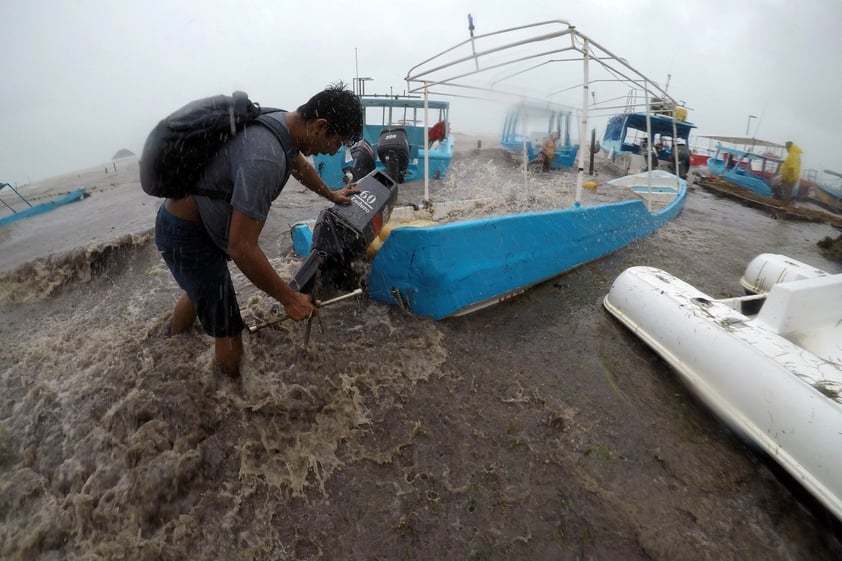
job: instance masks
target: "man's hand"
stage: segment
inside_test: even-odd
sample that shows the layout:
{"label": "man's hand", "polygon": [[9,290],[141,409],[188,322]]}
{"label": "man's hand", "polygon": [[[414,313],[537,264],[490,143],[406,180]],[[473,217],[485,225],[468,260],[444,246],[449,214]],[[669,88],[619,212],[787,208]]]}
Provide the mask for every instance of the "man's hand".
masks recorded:
{"label": "man's hand", "polygon": [[295,292],[291,300],[283,305],[285,313],[292,319],[296,321],[307,319],[316,312],[316,308],[312,299],[310,296],[299,292]]}
{"label": "man's hand", "polygon": [[362,192],[356,188],[356,183],[352,183],[339,190],[333,192],[333,197],[332,202],[339,204],[350,204],[352,195]]}

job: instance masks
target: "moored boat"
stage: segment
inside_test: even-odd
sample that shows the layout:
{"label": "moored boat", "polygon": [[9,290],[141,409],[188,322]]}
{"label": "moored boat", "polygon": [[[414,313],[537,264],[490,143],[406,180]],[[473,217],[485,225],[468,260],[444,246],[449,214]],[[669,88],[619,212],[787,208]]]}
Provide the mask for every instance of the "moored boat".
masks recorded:
{"label": "moored boat", "polygon": [[[363,139],[370,147],[377,169],[388,171],[381,148],[388,134],[400,134],[408,145],[408,158],[395,179],[400,183],[421,180],[428,176],[434,179],[444,179],[452,158],[454,139],[450,129],[450,102],[438,100],[426,100],[416,97],[394,95],[361,97],[360,101],[365,113]],[[335,155],[321,154],[314,156],[314,166],[329,187],[336,189],[344,186],[346,170],[351,167],[353,158],[350,147],[342,146]],[[425,155],[428,169],[425,173]],[[426,122],[433,122],[429,127]]]}
{"label": "moored boat", "polygon": [[809,198],[814,202],[824,207],[836,212],[842,212],[842,173],[831,170],[825,169],[824,172],[825,177],[821,180],[816,179],[812,183],[809,193]]}
{"label": "moored boat", "polygon": [[[622,114],[612,116],[609,120],[599,146],[609,160],[614,163],[623,172],[632,174],[648,169],[651,161],[652,170],[657,168],[661,159],[671,164],[674,157],[672,146],[681,143],[688,147],[690,133],[697,126],[685,120],[687,110],[674,104],[667,105],[659,98],[653,112],[629,111]],[[663,107],[668,107],[670,111],[665,111]]]}
{"label": "moored boat", "polygon": [[[686,195],[686,181],[662,169],[618,179],[598,188],[600,197],[583,198],[585,155],[580,149],[573,200],[562,206],[529,210],[509,207],[507,199],[491,186],[502,210],[490,215],[469,215],[462,211],[448,222],[392,229],[373,259],[364,283],[371,298],[400,306],[413,314],[438,319],[468,313],[516,296],[532,286],[608,254],[641,237],[650,234],[682,211]],[[567,52],[565,60],[579,62],[572,76],[583,104],[579,112],[579,139],[588,131],[589,88],[592,81],[602,81],[595,71],[604,70],[609,76],[621,72],[648,94],[656,94],[663,102],[675,107],[676,102],[622,58],[611,53],[566,21],[548,21],[471,37],[411,68],[406,79],[412,94],[424,95],[471,91],[497,96],[505,94],[506,79],[498,77],[507,59],[513,67],[510,77],[518,82],[508,97],[523,100],[523,73],[538,69],[551,72],[551,84],[565,77],[554,64],[557,53]],[[413,207],[396,207],[388,214],[393,218],[435,220],[441,208],[457,208],[462,200],[431,201],[425,178],[424,200]],[[529,173],[521,172],[522,189],[527,190]],[[370,193],[364,192],[353,199],[361,205]],[[297,245],[307,252],[305,231]]]}
{"label": "moored boat", "polygon": [[[27,206],[11,204],[0,198],[0,202],[11,211],[11,214],[0,218],[0,227],[19,220],[54,210],[55,209],[64,205],[84,199],[87,195],[85,188],[79,188],[48,202],[33,205],[9,184],[2,184],[0,189],[7,187],[16,194],[19,201],[23,202]],[[19,207],[17,210],[15,206]]]}
{"label": "moored boat", "polygon": [[618,276],[604,300],[605,308],[672,366],[686,385],[731,428],[766,453],[838,518],[842,519],[842,472],[838,468],[842,459],[842,348],[837,344],[842,336],[842,275],[822,275],[773,284],[767,293],[718,300],[665,271],[650,267],[631,267]]}
{"label": "moored boat", "polygon": [[650,234],[681,212],[686,195],[686,183],[665,172],[661,172],[671,185],[648,185],[647,173],[622,178],[630,185],[614,185],[618,189],[628,189],[638,199],[587,207],[574,207],[542,212],[510,214],[422,227],[395,228],[374,258],[367,280],[369,294],[375,299],[396,304],[417,315],[438,319],[466,314],[514,297],[536,284],[611,253],[637,239]]}
{"label": "moored boat", "polygon": [[522,101],[509,107],[504,123],[500,141],[501,146],[513,155],[524,155],[527,163],[535,160],[541,150],[542,145],[549,139],[554,141],[554,156],[548,165],[549,169],[568,168],[574,166],[579,146],[571,141],[571,133],[570,129],[574,114],[573,109],[548,103]]}
{"label": "moored boat", "polygon": [[[781,153],[785,145],[759,139],[746,137],[707,136],[705,137],[718,142],[714,155],[707,160],[707,169],[710,174],[762,197],[775,198],[777,187],[776,180],[784,160]],[[793,198],[799,198],[799,189],[797,184],[792,192]]]}

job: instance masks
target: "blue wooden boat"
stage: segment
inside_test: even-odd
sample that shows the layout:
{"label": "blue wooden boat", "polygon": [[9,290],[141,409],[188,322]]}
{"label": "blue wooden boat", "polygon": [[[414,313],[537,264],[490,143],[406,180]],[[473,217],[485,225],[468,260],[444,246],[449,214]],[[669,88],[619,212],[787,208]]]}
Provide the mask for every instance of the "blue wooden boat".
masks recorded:
{"label": "blue wooden boat", "polygon": [[86,192],[84,188],[80,188],[54,200],[36,205],[32,205],[7,183],[0,187],[10,187],[28,206],[20,210],[16,210],[10,205],[4,201],[2,201],[13,213],[4,217],[0,217],[0,227],[25,218],[51,211],[59,207],[82,199],[86,196]]}
{"label": "blue wooden boat", "polygon": [[[578,206],[558,210],[487,217],[426,227],[395,228],[377,253],[366,282],[371,298],[399,305],[414,314],[438,319],[465,314],[510,299],[534,285],[613,252],[633,241],[652,233],[682,210],[686,195],[686,183],[665,170],[652,171],[652,188],[647,185],[647,173],[626,177],[608,183],[620,188],[629,188],[639,199],[588,207]],[[660,208],[647,207],[647,202],[662,202]]]}
{"label": "blue wooden boat", "polygon": [[824,174],[832,178],[821,181],[813,181],[809,195],[812,200],[829,209],[838,212],[842,211],[842,173],[825,169]]}
{"label": "blue wooden boat", "polygon": [[[750,150],[741,149],[720,143],[716,147],[716,153],[708,159],[707,166],[710,173],[730,183],[763,197],[774,198],[774,181],[784,160],[772,151],[760,153]],[[755,145],[769,148],[784,147],[767,141],[754,141],[763,143]],[[793,198],[798,195],[798,185],[793,190]],[[708,137],[716,139],[732,137]],[[750,141],[754,139],[744,139]]]}
{"label": "blue wooden boat", "polygon": [[574,167],[579,146],[571,142],[570,128],[573,117],[573,109],[546,103],[538,103],[525,101],[511,106],[505,118],[500,141],[501,146],[514,155],[525,154],[527,163],[534,160],[540,151],[544,139],[554,135],[557,139],[555,157],[550,164],[551,169]]}
{"label": "blue wooden boat", "polygon": [[649,165],[646,152],[641,146],[647,146],[652,149],[652,168],[658,167],[658,160],[673,161],[672,145],[681,138],[689,147],[689,136],[696,125],[683,119],[686,115],[686,110],[673,104],[667,110],[663,109],[663,102],[659,97],[649,115],[647,129],[647,112],[629,112],[612,116],[609,120],[599,146],[608,159],[627,173],[635,173],[646,169]]}
{"label": "blue wooden boat", "polygon": [[[575,182],[575,199],[533,211],[513,210],[492,216],[471,216],[457,206],[462,200],[431,201],[425,185],[425,197],[421,204],[393,209],[390,220],[403,220],[448,218],[451,222],[392,228],[371,262],[365,285],[371,298],[401,306],[413,314],[438,319],[464,314],[512,298],[532,286],[608,254],[641,237],[649,235],[681,212],[686,196],[686,182],[664,169],[614,179],[601,187],[585,179],[585,151],[580,150]],[[551,72],[545,83],[557,84],[566,77],[555,62],[575,60],[570,78],[584,103],[578,114],[580,140],[588,129],[589,86],[593,82],[608,83],[619,72],[640,87],[674,104],[668,94],[629,65],[628,61],[611,53],[566,21],[554,20],[474,36],[411,68],[406,78],[411,93],[446,95],[483,92],[492,97],[509,93],[508,106],[513,99],[523,100],[524,69]],[[507,79],[499,76],[506,59],[514,66],[512,91],[507,93]],[[509,199],[491,184],[489,191],[498,198],[500,207],[509,208]],[[583,199],[584,187],[598,187],[606,196]],[[307,227],[301,223],[292,229],[297,246],[306,245],[306,232],[297,237],[295,229]],[[600,64],[588,64],[592,58]],[[511,176],[502,180],[511,184]],[[485,70],[495,71],[486,77]]]}
{"label": "blue wooden boat", "polygon": [[[398,96],[371,96],[360,98],[365,114],[363,137],[377,155],[377,146],[382,132],[386,129],[397,127],[403,128],[406,133],[410,150],[408,167],[403,177],[403,183],[425,178],[424,157],[428,157],[429,177],[436,179],[443,179],[452,159],[454,138],[450,132],[449,101],[427,100],[427,122],[434,123],[430,126],[425,126],[425,100],[418,97]],[[335,189],[344,187],[344,169],[350,166],[352,161],[350,150],[343,145],[335,155],[321,154],[314,156],[314,166],[328,187]],[[444,130],[444,138],[436,141],[425,141],[431,131]],[[378,158],[375,163],[378,169],[385,170],[385,164]]]}

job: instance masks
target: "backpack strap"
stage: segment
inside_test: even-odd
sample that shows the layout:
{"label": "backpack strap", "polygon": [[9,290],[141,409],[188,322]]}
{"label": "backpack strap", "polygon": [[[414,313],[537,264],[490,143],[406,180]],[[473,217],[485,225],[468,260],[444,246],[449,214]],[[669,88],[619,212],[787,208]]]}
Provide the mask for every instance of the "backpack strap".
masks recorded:
{"label": "backpack strap", "polygon": [[291,137],[290,137],[287,129],[279,122],[275,119],[266,116],[271,113],[281,112],[285,111],[278,108],[266,108],[260,107],[260,114],[256,117],[255,121],[265,126],[271,131],[286,150],[291,144]]}
{"label": "backpack strap", "polygon": [[260,108],[261,114],[253,121],[259,123],[269,129],[277,139],[281,145],[285,156],[287,160],[285,168],[285,175],[283,185],[287,182],[291,174],[293,163],[290,157],[293,153],[297,151],[290,136],[287,128],[276,119],[268,116],[269,113],[280,112],[284,110],[273,108]]}

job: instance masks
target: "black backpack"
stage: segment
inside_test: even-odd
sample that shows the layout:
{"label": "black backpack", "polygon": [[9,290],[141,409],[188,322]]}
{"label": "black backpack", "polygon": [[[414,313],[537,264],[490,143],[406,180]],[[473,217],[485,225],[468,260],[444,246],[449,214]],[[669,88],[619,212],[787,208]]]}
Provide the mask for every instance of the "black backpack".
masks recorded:
{"label": "black backpack", "polygon": [[196,185],[201,173],[221,146],[249,123],[259,123],[270,129],[286,149],[290,140],[287,130],[277,121],[265,115],[282,110],[273,108],[263,108],[249,99],[246,93],[238,91],[231,96],[220,95],[192,101],[159,122],[146,139],[140,161],[140,181],[143,189],[148,195],[177,199],[192,195],[202,195],[225,200],[231,196],[214,190],[199,189]]}

